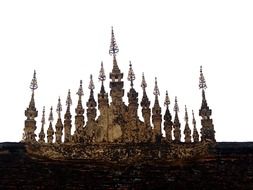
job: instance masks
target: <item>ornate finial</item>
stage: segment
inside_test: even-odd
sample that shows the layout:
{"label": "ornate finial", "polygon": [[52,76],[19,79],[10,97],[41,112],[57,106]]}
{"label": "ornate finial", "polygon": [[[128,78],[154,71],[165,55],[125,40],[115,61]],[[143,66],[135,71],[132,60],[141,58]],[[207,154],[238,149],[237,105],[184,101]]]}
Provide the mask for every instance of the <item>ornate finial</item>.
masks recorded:
{"label": "ornate finial", "polygon": [[160,95],[159,89],[157,83],[157,77],[155,77],[155,85],[153,94],[156,96]]}
{"label": "ornate finial", "polygon": [[192,116],[193,118],[192,123],[194,127],[196,124],[195,116],[194,115],[194,111],[192,109]]}
{"label": "ornate finial", "polygon": [[43,108],[42,116],[42,120],[41,121],[43,127],[45,124],[45,105]]}
{"label": "ornate finial", "polygon": [[141,86],[144,91],[147,86],[147,84],[145,80],[144,73],[142,73],[142,79]]}
{"label": "ornate finial", "polygon": [[68,106],[72,105],[72,102],[70,89],[69,89],[67,97],[66,104]]}
{"label": "ornate finial", "polygon": [[165,107],[166,105],[167,109],[170,103],[170,100],[168,95],[168,91],[166,89],[166,95],[164,105]]}
{"label": "ornate finial", "polygon": [[79,98],[84,95],[82,85],[82,80],[80,80],[80,86],[78,90],[77,94],[79,97]]}
{"label": "ornate finial", "polygon": [[38,87],[36,75],[36,71],[34,70],[33,78],[30,85],[30,89],[34,92],[34,89],[35,91]]}
{"label": "ornate finial", "polygon": [[53,122],[54,118],[53,120],[53,110],[52,112],[53,109],[52,105],[50,109],[49,120],[48,118],[49,122]]}
{"label": "ornate finial", "polygon": [[93,81],[93,78],[91,74],[90,77],[90,82],[88,87],[91,91],[92,90],[95,88]]}
{"label": "ornate finial", "polygon": [[119,52],[119,48],[118,47],[115,39],[113,27],[112,26],[111,35],[111,42],[109,52],[110,55],[117,56],[115,55]]}
{"label": "ornate finial", "polygon": [[128,75],[128,79],[131,83],[131,87],[133,88],[133,80],[135,80],[135,75],[133,70],[132,67],[131,60],[129,66],[130,66],[129,69]]}
{"label": "ornate finial", "polygon": [[99,72],[99,76],[98,79],[103,82],[104,80],[105,82],[106,77],[103,65],[103,62],[101,62],[101,68]]}
{"label": "ornate finial", "polygon": [[189,120],[186,104],[185,106],[185,117],[184,118],[186,123],[188,123],[188,118]]}
{"label": "ornate finial", "polygon": [[202,66],[200,66],[200,71],[199,84],[199,88],[205,90],[207,87],[206,83],[202,70]]}
{"label": "ornate finial", "polygon": [[58,101],[58,102],[57,106],[56,111],[58,114],[58,115],[60,119],[60,115],[62,110],[61,100],[59,96]]}
{"label": "ornate finial", "polygon": [[175,101],[174,110],[175,112],[179,112],[179,108],[177,100],[177,97],[175,97]]}

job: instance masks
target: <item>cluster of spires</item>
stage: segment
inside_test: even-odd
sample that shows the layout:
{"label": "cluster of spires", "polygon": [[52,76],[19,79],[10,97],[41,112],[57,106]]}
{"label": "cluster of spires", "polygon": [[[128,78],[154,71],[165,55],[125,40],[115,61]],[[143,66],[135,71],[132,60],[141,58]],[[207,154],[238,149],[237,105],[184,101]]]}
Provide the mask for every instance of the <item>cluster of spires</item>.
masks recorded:
{"label": "cluster of spires", "polygon": [[[177,97],[175,97],[174,112],[175,112],[174,121],[169,110],[170,101],[167,90],[164,103],[166,110],[163,118],[164,124],[165,137],[163,137],[161,128],[162,120],[161,108],[159,104],[159,97],[160,93],[157,82],[157,78],[155,78],[155,85],[153,93],[155,97],[155,101],[152,110],[152,117],[151,116],[150,102],[146,92],[147,85],[143,72],[141,86],[143,90],[143,95],[140,104],[142,108],[142,114],[144,121],[140,121],[137,113],[138,107],[138,94],[134,88],[135,75],[132,66],[131,61],[127,79],[130,81],[130,89],[127,94],[128,98],[128,106],[121,100],[124,95],[123,82],[123,74],[120,70],[117,63],[116,56],[119,51],[115,38],[113,29],[112,28],[111,39],[109,54],[113,56],[113,68],[110,74],[110,94],[112,101],[109,105],[108,94],[105,90],[104,83],[106,77],[102,61],[98,79],[101,81],[101,88],[98,97],[98,108],[100,111],[100,115],[96,120],[97,114],[97,103],[94,97],[94,86],[92,74],[90,76],[90,82],[88,87],[90,91],[90,95],[86,105],[87,120],[86,125],[84,115],[85,111],[82,104],[82,97],[84,94],[81,79],[79,88],[76,94],[78,95],[78,102],[75,111],[75,132],[71,135],[72,122],[70,108],[72,104],[71,93],[69,89],[66,101],[66,110],[63,123],[61,118],[62,106],[60,97],[59,96],[56,110],[58,117],[54,129],[53,124],[53,107],[50,108],[49,120],[49,126],[45,135],[45,107],[43,107],[41,124],[41,129],[39,135],[38,143],[46,143],[45,139],[47,136],[47,143],[51,144],[55,142],[58,144],[65,143],[120,142],[181,142],[181,124],[178,115],[179,109]],[[202,91],[202,103],[198,114],[202,117],[201,122],[201,141],[206,141],[215,142],[215,131],[210,117],[212,112],[207,103],[205,95],[205,91],[207,87],[205,79],[202,71],[202,67],[200,67],[199,87]],[[35,119],[38,114],[35,105],[34,96],[34,92],[38,87],[36,76],[36,72],[34,70],[33,78],[30,87],[32,94],[29,106],[24,113],[26,117],[23,137],[23,141],[29,143],[37,143],[35,131],[37,127]],[[193,132],[189,126],[189,118],[187,108],[185,105],[185,126],[183,131],[185,143],[199,142],[199,134],[196,127],[196,122],[193,110],[192,111],[192,118]],[[150,120],[152,118],[153,127],[152,126]]]}

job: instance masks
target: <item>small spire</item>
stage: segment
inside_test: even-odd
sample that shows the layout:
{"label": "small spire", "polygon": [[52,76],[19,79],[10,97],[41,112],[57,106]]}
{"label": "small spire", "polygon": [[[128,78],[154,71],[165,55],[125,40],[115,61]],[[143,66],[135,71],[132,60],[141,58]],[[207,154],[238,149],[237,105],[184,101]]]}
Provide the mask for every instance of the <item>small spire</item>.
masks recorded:
{"label": "small spire", "polygon": [[187,108],[185,104],[185,117],[184,118],[186,123],[188,123],[189,118],[188,115]]}
{"label": "small spire", "polygon": [[156,96],[160,95],[159,89],[157,83],[157,77],[155,77],[155,85],[153,94]]}
{"label": "small spire", "polygon": [[175,100],[174,111],[177,112],[179,112],[179,108],[177,98],[177,97],[176,95]]}
{"label": "small spire", "polygon": [[82,80],[80,80],[80,86],[77,93],[76,93],[79,97],[80,99],[82,95],[83,96],[84,95],[82,85]]}
{"label": "small spire", "polygon": [[90,78],[90,82],[88,87],[91,91],[92,90],[95,88],[93,81],[93,78],[91,73]]}
{"label": "small spire", "polygon": [[53,120],[53,108],[52,105],[50,109],[49,120],[48,118],[49,122],[53,122],[54,118]]}
{"label": "small spire", "polygon": [[128,75],[128,79],[131,83],[131,88],[133,88],[133,82],[135,79],[135,75],[133,70],[132,67],[131,61],[128,62],[130,62],[129,67],[130,65]]}
{"label": "small spire", "polygon": [[112,26],[111,33],[111,42],[109,52],[109,54],[114,56],[114,58],[119,51],[119,48],[118,48],[114,34],[114,31]]}
{"label": "small spire", "polygon": [[34,70],[33,78],[30,85],[30,89],[31,89],[33,93],[35,89],[36,90],[38,87],[36,75],[36,71]]}
{"label": "small spire", "polygon": [[101,62],[101,68],[99,72],[99,76],[98,79],[103,83],[104,80],[105,82],[106,77],[103,65],[103,62]]}
{"label": "small spire", "polygon": [[202,70],[202,66],[200,66],[200,71],[199,84],[199,88],[205,90],[207,87],[206,83]]}
{"label": "small spire", "polygon": [[67,97],[66,104],[68,106],[72,105],[72,102],[70,89],[69,89]]}
{"label": "small spire", "polygon": [[58,115],[60,119],[60,115],[62,110],[61,100],[59,96],[58,101],[58,102],[57,106],[56,111],[58,114]]}
{"label": "small spire", "polygon": [[194,114],[194,112],[192,109],[192,113],[193,121],[192,119],[193,129],[193,135],[192,135],[194,143],[195,142],[199,142],[199,134],[196,127],[196,122]]}
{"label": "small spire", "polygon": [[168,91],[166,89],[166,93],[164,105],[165,107],[166,105],[167,109],[170,103],[170,100],[168,95]]}
{"label": "small spire", "polygon": [[144,73],[142,73],[142,79],[141,86],[144,91],[147,86],[147,84],[145,80]]}
{"label": "small spire", "polygon": [[43,108],[42,116],[42,120],[41,121],[43,127],[45,124],[45,105]]}

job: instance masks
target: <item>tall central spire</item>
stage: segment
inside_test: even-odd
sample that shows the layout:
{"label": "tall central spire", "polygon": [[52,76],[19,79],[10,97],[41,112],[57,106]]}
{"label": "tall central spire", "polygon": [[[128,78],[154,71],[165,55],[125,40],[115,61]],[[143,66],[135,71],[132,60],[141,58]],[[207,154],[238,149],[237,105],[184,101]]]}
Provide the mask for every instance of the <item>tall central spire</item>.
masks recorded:
{"label": "tall central spire", "polygon": [[120,70],[117,63],[116,56],[119,51],[118,44],[117,46],[116,40],[114,35],[114,31],[112,26],[111,35],[111,43],[110,45],[109,54],[113,56],[113,68],[112,73],[120,73]]}

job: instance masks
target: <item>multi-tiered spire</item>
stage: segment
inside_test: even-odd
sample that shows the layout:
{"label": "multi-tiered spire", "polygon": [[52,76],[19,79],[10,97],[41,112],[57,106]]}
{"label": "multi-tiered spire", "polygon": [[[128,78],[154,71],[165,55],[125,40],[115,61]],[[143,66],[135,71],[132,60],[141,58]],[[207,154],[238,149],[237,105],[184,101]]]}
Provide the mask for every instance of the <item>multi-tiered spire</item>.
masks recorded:
{"label": "multi-tiered spire", "polygon": [[191,131],[188,123],[189,119],[186,105],[185,107],[185,118],[184,116],[185,121],[185,125],[184,132],[185,138],[184,138],[186,143],[190,143],[191,141]]}
{"label": "multi-tiered spire", "polygon": [[41,143],[45,143],[45,134],[44,130],[45,120],[45,107],[43,107],[42,117],[41,124],[42,122],[41,129],[39,134],[39,138],[38,142]]}
{"label": "multi-tiered spire", "polygon": [[53,116],[53,111],[52,113],[53,107],[51,107],[49,117],[48,121],[49,119],[49,127],[47,131],[47,142],[50,144],[54,143],[53,142],[54,136],[54,132],[52,123],[54,119]]}
{"label": "multi-tiered spire", "polygon": [[180,142],[181,140],[181,133],[180,126],[181,126],[178,116],[179,108],[177,100],[177,97],[175,97],[174,111],[175,113],[173,128],[174,128],[174,141],[176,142]]}
{"label": "multi-tiered spire", "polygon": [[212,111],[208,106],[205,94],[205,90],[207,87],[205,79],[203,74],[202,67],[201,65],[200,69],[199,86],[199,87],[202,91],[202,102],[201,107],[199,111],[199,115],[202,117],[201,124],[202,125],[201,132],[202,135],[201,138],[202,141],[208,141],[215,142],[215,134],[214,127],[212,121],[212,120],[210,117],[212,113]]}
{"label": "multi-tiered spire", "polygon": [[61,113],[62,109],[61,100],[59,96],[58,101],[57,107],[56,111],[58,115],[58,117],[57,122],[55,127],[56,131],[55,133],[56,139],[56,143],[60,144],[61,142],[62,144],[62,139],[63,131],[62,133],[63,127],[63,126],[61,118]]}
{"label": "multi-tiered spire", "polygon": [[25,113],[25,116],[28,118],[25,120],[24,135],[23,140],[28,143],[32,143],[36,142],[35,136],[36,137],[35,131],[37,127],[36,126],[35,116],[36,118],[38,114],[38,111],[36,110],[34,98],[34,92],[38,87],[36,75],[36,71],[34,69],[34,72],[32,80],[30,86],[31,91],[32,90],[31,100],[30,101],[29,106],[26,110]]}
{"label": "multi-tiered spire", "polygon": [[161,128],[162,117],[161,112],[161,108],[159,104],[158,95],[159,97],[160,93],[157,82],[157,78],[155,78],[155,85],[153,93],[155,96],[155,101],[154,105],[152,109],[152,121],[154,126],[153,141],[158,142],[160,142],[162,137]]}
{"label": "multi-tiered spire", "polygon": [[[94,82],[91,74],[88,87],[90,91],[89,97],[86,103],[87,108],[87,121],[85,124],[84,112],[84,108],[82,104],[82,96],[84,95],[82,80],[77,93],[78,97],[78,102],[75,111],[75,131],[73,135],[71,133],[72,124],[71,117],[71,109],[72,101],[69,89],[66,102],[66,112],[64,116],[64,127],[61,118],[62,107],[60,98],[58,99],[57,110],[58,118],[55,127],[55,133],[53,127],[53,114],[51,106],[49,117],[49,126],[47,132],[47,141],[49,144],[56,143],[58,147],[62,142],[63,128],[64,130],[64,143],[87,143],[116,142],[126,143],[151,142],[173,143],[172,138],[176,143],[181,141],[181,129],[178,112],[179,112],[178,102],[176,96],[174,109],[175,113],[174,121],[172,123],[172,117],[169,109],[170,101],[168,91],[166,91],[164,104],[165,108],[165,113],[163,117],[164,121],[164,127],[166,138],[163,138],[161,130],[162,121],[161,108],[159,104],[159,97],[160,93],[156,77],[153,93],[155,97],[154,105],[152,108],[152,124],[151,121],[151,115],[150,102],[146,90],[147,84],[143,73],[141,85],[143,92],[141,103],[143,120],[139,119],[138,114],[138,94],[134,87],[134,82],[136,78],[131,62],[130,62],[128,74],[127,78],[130,82],[130,89],[127,94],[128,100],[128,106],[123,102],[124,90],[123,74],[120,70],[116,59],[119,49],[115,39],[113,28],[111,34],[111,41],[109,54],[113,56],[113,67],[110,73],[110,90],[111,102],[109,106],[108,93],[107,95],[104,84],[106,77],[102,61],[98,78],[101,82],[101,88],[98,94],[98,108],[100,113],[97,118],[97,104],[94,95]],[[207,86],[201,67],[200,72],[199,87],[202,91],[202,103],[198,114],[202,117],[201,124],[201,141],[215,142],[214,132],[211,116],[211,110],[208,106],[205,94]],[[29,143],[36,143],[35,134],[36,124],[35,117],[37,117],[37,111],[35,107],[34,95],[34,91],[38,88],[36,76],[35,70],[30,87],[32,91],[31,100],[28,107],[25,112],[27,118],[25,122],[24,133],[24,142]],[[191,131],[189,125],[189,119],[187,110],[185,107],[185,117],[184,140],[187,144],[191,142]],[[45,141],[45,134],[44,130],[45,120],[45,110],[43,107],[42,124],[38,140],[42,145]],[[194,142],[199,142],[199,135],[196,126],[196,121],[193,113],[193,132],[192,136]]]}
{"label": "multi-tiered spire", "polygon": [[72,126],[71,122],[72,124],[71,118],[72,116],[70,111],[70,107],[72,104],[71,93],[69,89],[67,97],[66,104],[67,107],[66,112],[64,116],[64,142],[67,143],[71,142],[71,130]]}
{"label": "multi-tiered spire", "polygon": [[75,119],[75,132],[73,138],[74,141],[76,142],[80,142],[81,134],[83,130],[83,127],[85,123],[84,118],[84,109],[82,105],[82,96],[84,95],[83,90],[82,84],[82,80],[80,80],[80,85],[78,90],[76,94],[78,95],[78,102],[77,106],[75,110],[76,114]]}
{"label": "multi-tiered spire", "polygon": [[151,139],[152,135],[152,130],[150,120],[151,115],[150,102],[147,95],[146,90],[147,84],[145,78],[144,73],[142,73],[142,79],[141,86],[143,90],[143,96],[141,102],[142,111],[142,115],[144,119],[144,126],[146,130],[145,131],[145,135],[148,142]]}
{"label": "multi-tiered spire", "polygon": [[199,134],[196,127],[196,122],[194,114],[194,112],[192,109],[192,116],[193,120],[192,118],[193,130],[193,141],[195,142],[199,142]]}
{"label": "multi-tiered spire", "polygon": [[90,94],[87,104],[86,102],[87,110],[87,114],[88,122],[92,122],[90,121],[94,122],[96,117],[96,108],[97,104],[94,98],[94,91],[93,91],[95,88],[92,75],[90,75],[90,80],[88,88],[90,89]]}
{"label": "multi-tiered spire", "polygon": [[165,99],[164,104],[164,105],[166,108],[166,109],[164,117],[164,128],[166,135],[166,141],[171,142],[172,140],[172,130],[173,122],[171,121],[172,117],[169,110],[170,100],[168,95],[168,91],[166,91]]}

